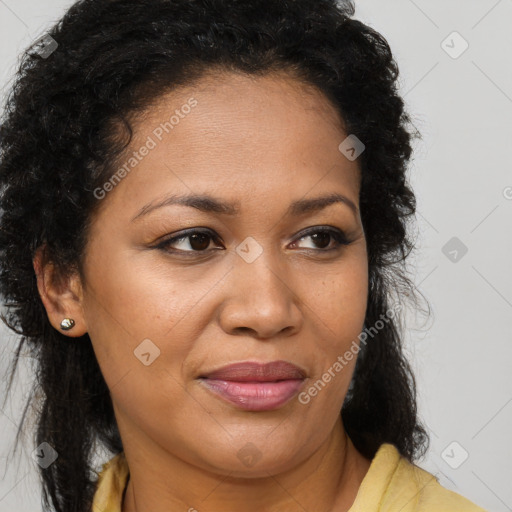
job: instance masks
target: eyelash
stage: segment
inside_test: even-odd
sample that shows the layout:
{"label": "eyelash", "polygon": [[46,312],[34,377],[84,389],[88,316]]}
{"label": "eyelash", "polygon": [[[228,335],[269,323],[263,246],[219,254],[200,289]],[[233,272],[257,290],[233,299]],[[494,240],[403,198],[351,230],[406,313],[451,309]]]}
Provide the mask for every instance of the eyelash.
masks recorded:
{"label": "eyelash", "polygon": [[[189,238],[195,234],[198,234],[210,237],[215,242],[219,242],[220,238],[209,231],[196,229],[193,229],[183,232],[179,235],[164,240],[154,247],[168,253],[181,254],[187,257],[192,257],[198,254],[205,254],[210,250],[208,249],[198,251],[194,250],[187,251],[172,249],[168,247],[175,243]],[[326,227],[313,227],[302,233],[297,240],[299,241],[312,235],[319,233],[325,233],[330,235],[336,241],[336,246],[329,249],[318,249],[306,248],[306,250],[324,253],[338,250],[343,246],[348,246],[351,242],[347,238],[344,232],[340,230]]]}

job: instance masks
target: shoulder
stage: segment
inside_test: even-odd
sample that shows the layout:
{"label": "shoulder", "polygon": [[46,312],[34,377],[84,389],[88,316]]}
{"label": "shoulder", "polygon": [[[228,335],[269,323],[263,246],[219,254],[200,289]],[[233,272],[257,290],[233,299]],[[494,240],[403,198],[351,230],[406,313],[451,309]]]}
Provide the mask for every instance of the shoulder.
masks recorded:
{"label": "shoulder", "polygon": [[399,510],[403,512],[488,512],[461,495],[442,486],[434,475],[411,463],[400,455],[396,447],[390,444],[384,444],[379,449],[372,462],[367,474],[361,484],[359,492],[353,505],[349,512],[395,512]]}
{"label": "shoulder", "polygon": [[[395,486],[398,493],[402,492],[407,494],[414,505],[410,511],[419,512],[486,512],[485,510],[461,495],[442,486],[438,481],[437,477],[415,465],[403,458],[401,458],[397,472]],[[393,510],[393,506],[389,510]]]}

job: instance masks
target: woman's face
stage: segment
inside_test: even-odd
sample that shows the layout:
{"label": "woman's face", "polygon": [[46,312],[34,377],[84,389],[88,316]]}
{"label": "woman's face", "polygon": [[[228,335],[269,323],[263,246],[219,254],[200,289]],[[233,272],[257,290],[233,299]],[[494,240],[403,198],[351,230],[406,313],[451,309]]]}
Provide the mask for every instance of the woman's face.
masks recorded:
{"label": "woman's face", "polygon": [[[177,90],[161,98],[137,123],[129,152],[116,169],[118,178],[95,193],[102,203],[92,225],[85,256],[82,303],[83,320],[110,391],[125,448],[174,457],[216,473],[257,476],[297,466],[327,441],[338,419],[357,358],[344,358],[364,326],[368,285],[366,244],[359,211],[359,164],[346,158],[337,147],[347,136],[334,109],[320,93],[297,83],[283,74],[256,78],[227,74],[202,79],[197,87]],[[265,363],[280,360],[302,368],[305,378],[271,383],[251,382],[238,385],[204,376],[224,366],[247,361]],[[308,202],[335,194],[345,199],[314,208]],[[347,238],[348,246],[338,242],[337,233]],[[344,368],[335,365],[341,356]],[[169,200],[179,196],[181,204]]]}

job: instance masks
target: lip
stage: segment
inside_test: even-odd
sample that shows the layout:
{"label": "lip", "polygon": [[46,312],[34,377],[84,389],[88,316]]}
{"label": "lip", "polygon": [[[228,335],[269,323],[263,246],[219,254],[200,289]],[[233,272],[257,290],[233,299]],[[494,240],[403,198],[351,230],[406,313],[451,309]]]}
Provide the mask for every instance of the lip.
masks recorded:
{"label": "lip", "polygon": [[218,379],[231,381],[246,382],[269,382],[281,380],[298,379],[304,379],[307,375],[302,369],[293,364],[282,360],[265,363],[251,362],[246,362],[236,363],[222,367],[209,373],[203,374],[200,378]]}
{"label": "lip", "polygon": [[282,406],[298,393],[304,382],[306,374],[301,368],[285,361],[275,361],[267,363],[249,362],[237,363],[220,368],[199,377],[200,382],[210,391],[224,400],[242,409],[254,411],[263,411],[276,409]]}

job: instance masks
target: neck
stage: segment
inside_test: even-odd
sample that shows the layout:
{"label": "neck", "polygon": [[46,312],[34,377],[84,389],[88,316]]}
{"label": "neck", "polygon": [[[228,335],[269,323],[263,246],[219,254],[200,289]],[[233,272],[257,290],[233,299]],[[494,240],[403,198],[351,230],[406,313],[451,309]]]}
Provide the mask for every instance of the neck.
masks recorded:
{"label": "neck", "polygon": [[302,512],[306,510],[318,510],[347,512],[354,501],[361,482],[371,463],[357,451],[346,434],[340,417],[328,438],[320,447],[299,465],[286,472],[253,478],[243,478],[206,471],[166,452],[159,446],[139,446],[132,444],[125,452],[130,469],[130,475],[121,512],[168,512],[174,510],[206,510],[213,512],[238,509],[250,512]]}

